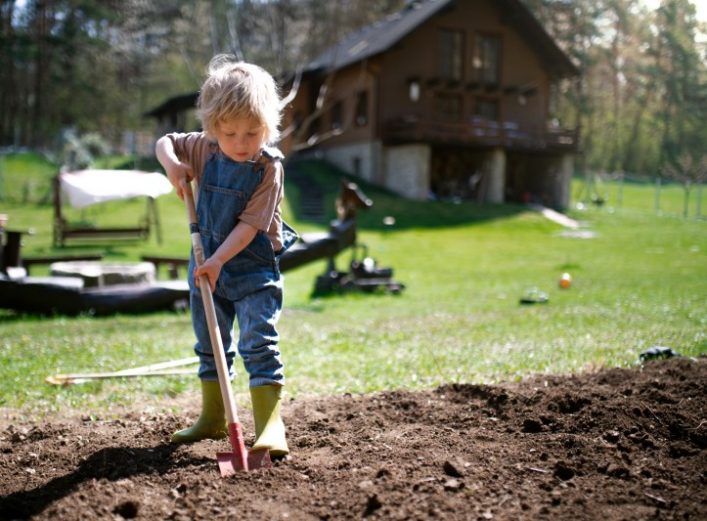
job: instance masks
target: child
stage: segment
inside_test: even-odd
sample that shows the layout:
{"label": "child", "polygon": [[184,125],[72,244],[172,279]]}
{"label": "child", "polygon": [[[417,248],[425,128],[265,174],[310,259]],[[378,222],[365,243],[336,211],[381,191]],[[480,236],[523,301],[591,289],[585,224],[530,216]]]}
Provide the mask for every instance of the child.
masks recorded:
{"label": "child", "polygon": [[197,105],[203,132],[166,134],[156,143],[156,156],[164,168],[179,197],[183,199],[186,182],[197,180],[197,213],[206,259],[202,266],[196,268],[192,252],[189,271],[190,297],[193,325],[197,341],[194,349],[200,359],[199,375],[202,387],[202,412],[193,427],[176,432],[172,437],[173,442],[190,442],[208,438],[218,439],[227,436],[224,408],[198,282],[200,275],[207,276],[213,296],[230,375],[233,379],[233,361],[235,354],[231,334],[236,318],[239,328],[238,350],[249,376],[256,435],[254,448],[269,448],[271,456],[281,457],[289,453],[280,412],[281,390],[284,381],[283,366],[278,348],[279,337],[276,326],[282,306],[283,281],[279,269],[279,257],[297,238],[295,232],[282,221],[280,206],[283,195],[283,172],[281,151],[265,146],[278,140],[280,117],[279,98],[274,80],[266,71],[255,65],[235,61],[228,55],[220,55],[213,58],[209,66],[208,76],[201,89]]}

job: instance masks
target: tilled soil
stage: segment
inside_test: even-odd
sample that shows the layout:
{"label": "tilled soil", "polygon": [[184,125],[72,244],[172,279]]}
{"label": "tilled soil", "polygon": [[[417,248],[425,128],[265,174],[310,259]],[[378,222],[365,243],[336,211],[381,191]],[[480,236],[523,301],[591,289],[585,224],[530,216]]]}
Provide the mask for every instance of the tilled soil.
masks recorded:
{"label": "tilled soil", "polygon": [[[41,424],[16,423],[0,425],[0,519],[76,520],[85,519],[156,519],[341,520],[362,518],[392,520],[436,519],[481,520],[702,520],[707,519],[707,359],[682,359],[654,361],[633,369],[612,369],[574,376],[541,376],[518,383],[495,385],[448,385],[429,392],[398,391],[288,401],[283,408],[293,457],[270,468],[221,479],[215,459],[216,452],[230,449],[226,441],[205,441],[187,446],[170,445],[168,436],[198,413],[142,417],[140,406],[118,421],[52,421]],[[243,418],[245,434],[252,432],[251,420]]]}

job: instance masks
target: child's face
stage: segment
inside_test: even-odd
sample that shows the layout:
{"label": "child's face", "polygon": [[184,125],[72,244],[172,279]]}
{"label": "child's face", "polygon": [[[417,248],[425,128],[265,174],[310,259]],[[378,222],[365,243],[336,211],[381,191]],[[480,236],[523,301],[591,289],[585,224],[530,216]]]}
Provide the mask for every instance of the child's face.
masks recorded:
{"label": "child's face", "polygon": [[214,133],[220,148],[224,154],[234,161],[241,162],[254,159],[264,143],[265,127],[259,121],[249,118],[235,119],[219,123]]}

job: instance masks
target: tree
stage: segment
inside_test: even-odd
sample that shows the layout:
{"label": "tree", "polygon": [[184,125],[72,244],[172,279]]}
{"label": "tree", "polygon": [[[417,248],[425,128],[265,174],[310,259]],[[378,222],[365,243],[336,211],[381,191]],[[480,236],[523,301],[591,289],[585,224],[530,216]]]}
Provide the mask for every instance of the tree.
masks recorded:
{"label": "tree", "polygon": [[90,1],[52,0],[29,0],[20,7],[13,1],[3,1],[2,23],[8,30],[3,41],[3,64],[11,72],[3,79],[2,112],[0,116],[0,143],[39,146],[48,146],[60,127],[69,125],[101,127],[117,113],[109,101],[116,99],[126,101],[128,93],[115,81],[122,79],[115,57],[120,51],[112,29],[119,26],[126,4],[117,0]]}
{"label": "tree", "polygon": [[660,115],[662,122],[662,143],[660,160],[662,165],[675,164],[684,153],[695,155],[704,150],[704,144],[707,140],[707,72],[704,56],[700,56],[696,43],[697,22],[695,15],[695,7],[687,0],[664,0],[657,12],[657,47],[656,52],[660,77],[661,100]]}
{"label": "tree", "polygon": [[0,69],[3,73],[0,77],[0,144],[9,144],[15,142],[15,131],[17,123],[19,108],[19,102],[14,86],[17,82],[15,65],[21,58],[20,43],[14,29],[13,21],[15,17],[15,1],[1,1],[0,6]]}
{"label": "tree", "polygon": [[[123,130],[147,128],[150,122],[141,115],[170,96],[195,91],[200,85],[209,59],[216,53],[227,52],[262,65],[278,78],[287,77],[348,34],[403,7],[405,0],[173,0],[166,2],[151,0],[1,0],[0,13],[0,145],[52,146],[61,128],[74,127],[79,134],[96,131],[115,143]],[[663,165],[674,164],[685,150],[697,158],[707,139],[707,71],[704,44],[698,44],[694,0],[665,0],[656,12],[647,11],[639,0],[525,0],[545,27],[578,66],[582,74],[578,80],[562,83],[556,116],[567,126],[580,127],[579,170],[621,170],[627,172],[660,172]]]}
{"label": "tree", "polygon": [[574,120],[581,129],[580,157],[578,163],[581,170],[620,170],[626,172],[658,172],[667,161],[675,162],[681,152],[687,150],[694,155],[707,139],[707,127],[704,123],[707,107],[704,53],[696,39],[698,25],[695,19],[695,7],[689,0],[664,0],[657,12],[649,12],[637,0],[526,0],[546,28],[578,65],[582,75],[573,88],[564,89],[560,112],[566,120]]}
{"label": "tree", "polygon": [[349,32],[386,14],[402,4],[402,0],[339,0],[335,2],[316,0],[201,0],[196,2],[185,0],[156,1],[144,0],[29,0],[22,2],[3,0],[0,4],[0,65],[3,71],[0,81],[0,145],[14,144],[41,147],[51,146],[63,127],[74,127],[78,133],[97,131],[115,143],[123,130],[147,126],[142,113],[170,96],[196,90],[200,85],[208,61],[216,53],[227,52],[262,65],[278,78],[307,63],[325,48]]}

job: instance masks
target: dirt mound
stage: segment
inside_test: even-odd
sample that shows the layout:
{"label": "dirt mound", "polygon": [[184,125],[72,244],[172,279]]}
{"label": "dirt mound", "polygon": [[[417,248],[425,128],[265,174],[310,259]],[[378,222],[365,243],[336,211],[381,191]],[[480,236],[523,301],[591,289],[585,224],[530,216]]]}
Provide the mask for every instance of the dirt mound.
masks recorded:
{"label": "dirt mound", "polygon": [[[118,421],[56,422],[2,426],[0,439],[0,519],[166,519],[170,520],[217,519],[374,519],[397,520],[428,519],[565,519],[582,520],[707,519],[707,427],[706,414],[707,360],[674,359],[647,363],[643,368],[614,369],[571,377],[539,377],[519,383],[494,386],[448,385],[430,392],[387,392],[287,402],[284,410],[293,456],[270,470],[244,473],[228,479],[220,479],[214,453],[227,449],[227,442],[204,441],[187,447],[168,444],[169,434],[186,423],[184,418],[166,415],[141,418],[139,409]],[[252,432],[249,420],[244,420],[244,430]]]}

